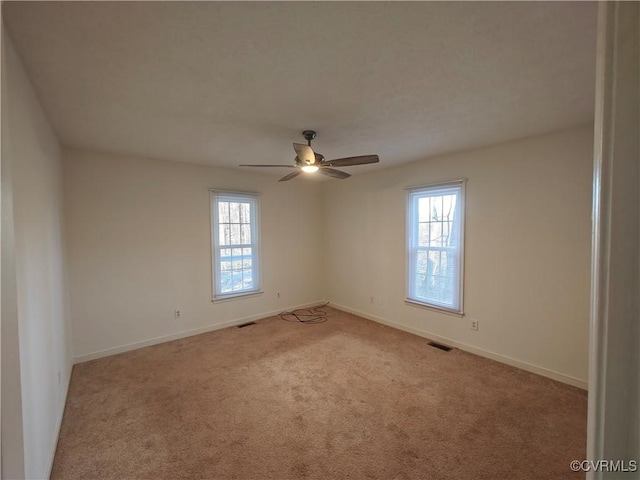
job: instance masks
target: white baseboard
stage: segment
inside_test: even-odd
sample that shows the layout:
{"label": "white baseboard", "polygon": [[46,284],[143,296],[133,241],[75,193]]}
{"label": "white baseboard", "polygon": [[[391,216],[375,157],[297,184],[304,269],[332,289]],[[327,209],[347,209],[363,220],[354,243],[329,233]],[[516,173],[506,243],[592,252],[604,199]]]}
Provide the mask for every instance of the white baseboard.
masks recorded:
{"label": "white baseboard", "polygon": [[387,320],[381,317],[363,312],[346,306],[330,303],[332,307],[385,325],[436,341],[443,344],[480,356],[506,364],[527,371],[567,384],[586,390],[588,389],[588,383],[584,381],[561,373],[505,356],[454,340],[447,338],[425,331],[406,326],[399,323]]}
{"label": "white baseboard", "polygon": [[326,303],[325,301],[318,301],[307,304],[289,307],[273,311],[231,320],[194,329],[186,330],[171,334],[153,338],[87,354],[80,355],[74,358],[74,364],[80,363],[121,353],[188,337],[233,326],[240,324],[273,316],[285,311],[289,311],[297,309],[314,307]]}
{"label": "white baseboard", "polygon": [[53,464],[55,459],[55,455],[57,450],[58,441],[60,436],[60,431],[63,419],[69,389],[71,380],[73,364],[69,364],[69,374],[65,377],[64,395],[60,405],[53,437],[54,441],[52,443],[47,464],[48,468],[48,474],[46,478],[50,478],[52,473]]}

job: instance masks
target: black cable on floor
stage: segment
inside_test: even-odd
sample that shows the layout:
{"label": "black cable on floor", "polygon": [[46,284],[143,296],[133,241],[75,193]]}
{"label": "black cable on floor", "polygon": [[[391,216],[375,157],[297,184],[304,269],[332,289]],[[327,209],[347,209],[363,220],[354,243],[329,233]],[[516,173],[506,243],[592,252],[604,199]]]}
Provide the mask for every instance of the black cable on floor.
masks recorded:
{"label": "black cable on floor", "polygon": [[293,322],[298,322],[306,324],[318,324],[326,322],[329,314],[322,309],[330,303],[328,302],[324,304],[313,308],[303,309],[297,309],[291,312],[281,312],[279,315],[282,320]]}

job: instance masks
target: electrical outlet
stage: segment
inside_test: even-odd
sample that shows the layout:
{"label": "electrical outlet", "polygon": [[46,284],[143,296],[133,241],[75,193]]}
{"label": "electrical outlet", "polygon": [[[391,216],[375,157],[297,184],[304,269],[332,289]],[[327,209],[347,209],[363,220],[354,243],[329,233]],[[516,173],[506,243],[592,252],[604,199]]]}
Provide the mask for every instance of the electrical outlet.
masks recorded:
{"label": "electrical outlet", "polygon": [[479,321],[475,319],[471,319],[470,322],[470,328],[475,331],[478,331],[479,329]]}
{"label": "electrical outlet", "polygon": [[175,310],[175,311],[174,315],[176,319],[182,318],[181,317],[181,311],[179,310]]}

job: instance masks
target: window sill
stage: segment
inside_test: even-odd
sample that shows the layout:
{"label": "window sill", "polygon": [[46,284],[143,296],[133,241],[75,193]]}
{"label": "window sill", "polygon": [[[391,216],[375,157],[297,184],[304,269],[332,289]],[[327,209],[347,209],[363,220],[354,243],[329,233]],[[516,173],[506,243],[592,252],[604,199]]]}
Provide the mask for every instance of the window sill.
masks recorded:
{"label": "window sill", "polygon": [[263,295],[264,291],[255,291],[257,292],[240,293],[238,294],[219,297],[215,297],[211,300],[213,304],[214,303],[223,303],[236,300],[245,299],[250,297],[254,297]]}
{"label": "window sill", "polygon": [[434,305],[430,305],[413,300],[409,299],[405,299],[405,304],[411,306],[425,309],[444,314],[461,318],[465,315],[463,311],[455,311],[444,308],[438,307]]}

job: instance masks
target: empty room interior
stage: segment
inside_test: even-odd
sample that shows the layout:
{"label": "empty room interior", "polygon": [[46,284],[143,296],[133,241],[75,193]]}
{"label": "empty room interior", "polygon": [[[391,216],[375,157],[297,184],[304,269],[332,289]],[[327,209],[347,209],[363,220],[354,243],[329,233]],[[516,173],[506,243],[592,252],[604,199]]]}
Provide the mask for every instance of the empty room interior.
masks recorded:
{"label": "empty room interior", "polygon": [[[638,459],[638,280],[638,4],[555,2],[4,2],[2,9],[2,479],[179,478],[244,479],[347,478],[410,479],[534,479],[601,478],[602,468],[586,459],[622,462],[608,478],[636,478]],[[615,168],[597,166],[616,157]]]}

